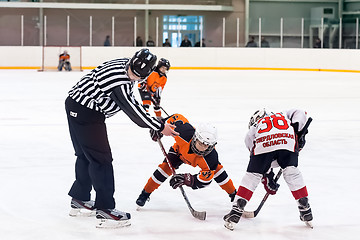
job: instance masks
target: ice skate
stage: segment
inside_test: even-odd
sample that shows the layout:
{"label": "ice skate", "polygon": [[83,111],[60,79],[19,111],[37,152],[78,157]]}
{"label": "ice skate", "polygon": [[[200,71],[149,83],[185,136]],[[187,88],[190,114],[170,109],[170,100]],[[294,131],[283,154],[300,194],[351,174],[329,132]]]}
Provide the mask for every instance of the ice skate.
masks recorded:
{"label": "ice skate", "polygon": [[304,222],[308,227],[313,228],[312,222],[313,218],[311,208],[308,202],[308,198],[307,197],[303,197],[298,200],[298,206],[300,214],[300,220]]}
{"label": "ice skate", "polygon": [[148,202],[150,199],[149,197],[151,193],[148,193],[144,190],[143,189],[137,200],[136,199],[136,203],[138,206],[137,210],[141,209],[141,206],[142,208],[145,204],[147,200]]}
{"label": "ice skate", "polygon": [[244,212],[244,208],[246,204],[246,200],[245,200],[241,198],[239,199],[238,199],[236,204],[232,206],[232,210],[226,215],[223,218],[224,222],[225,220],[224,226],[231,231],[234,230],[234,225],[239,222],[243,212]]}
{"label": "ice skate", "polygon": [[123,212],[115,209],[98,209],[96,212],[96,217],[99,221],[99,223],[95,226],[98,228],[103,228],[112,229],[124,227],[129,226],[131,225],[130,221],[131,217],[130,213]]}
{"label": "ice skate", "polygon": [[89,201],[83,201],[72,198],[71,203],[71,209],[69,213],[70,216],[75,217],[91,217],[96,215],[95,206],[94,208],[95,202],[91,200]]}

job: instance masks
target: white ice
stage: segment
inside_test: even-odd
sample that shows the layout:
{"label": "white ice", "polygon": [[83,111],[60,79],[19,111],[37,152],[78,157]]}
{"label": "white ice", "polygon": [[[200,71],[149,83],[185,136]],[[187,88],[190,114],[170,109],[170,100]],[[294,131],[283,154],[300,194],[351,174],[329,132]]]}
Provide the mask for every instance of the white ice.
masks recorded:
{"label": "white ice", "polygon": [[[214,181],[208,188],[197,190],[185,189],[193,207],[200,211],[207,211],[207,219],[203,222],[192,217],[179,190],[172,190],[167,181],[151,195],[151,199],[141,211],[136,211],[135,201],[146,182],[163,158],[162,154],[157,144],[151,141],[147,130],[138,127],[122,112],[107,120],[108,134],[113,153],[116,189],[115,196],[118,209],[132,213],[132,226],[125,228],[108,230],[95,228],[96,218],[73,218],[68,215],[70,208],[70,198],[67,194],[74,179],[74,165],[75,159],[67,125],[64,103],[68,90],[87,72],[38,72],[31,70],[1,70],[0,76],[0,238],[4,240],[94,239],[226,239],[263,240],[334,239],[359,239],[360,229],[360,193],[360,160],[359,156],[360,140],[360,73],[275,71],[240,71],[170,70],[162,101],[163,108],[169,113],[177,112],[184,115],[195,125],[203,121],[213,122],[219,129],[219,141],[217,148],[221,161],[237,188],[247,166],[249,154],[243,143],[250,115],[258,108],[263,107],[276,111],[292,108],[305,109],[314,120],[310,127],[306,146],[300,155],[299,166],[307,185],[314,218],[314,229],[309,229],[300,221],[296,204],[284,180],[280,179],[281,186],[277,194],[270,197],[257,217],[253,219],[241,219],[232,232],[224,228],[222,218],[232,206],[226,193]],[[255,210],[265,192],[260,184],[246,209]],[[183,165],[178,172],[196,173],[199,169]],[[167,149],[174,142],[171,137],[164,137],[163,142]]]}

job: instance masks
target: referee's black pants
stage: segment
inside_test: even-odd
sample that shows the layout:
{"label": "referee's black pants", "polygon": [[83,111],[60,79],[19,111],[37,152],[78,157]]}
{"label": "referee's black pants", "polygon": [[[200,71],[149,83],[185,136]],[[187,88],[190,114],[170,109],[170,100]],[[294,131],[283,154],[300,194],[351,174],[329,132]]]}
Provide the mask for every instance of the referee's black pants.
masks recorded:
{"label": "referee's black pants", "polygon": [[69,97],[65,100],[65,106],[68,122],[70,134],[74,149],[77,157],[75,165],[75,172],[76,178],[69,192],[70,196],[76,199],[84,201],[90,200],[90,193],[93,186],[96,193],[95,203],[95,207],[99,209],[111,209],[115,208],[115,201],[113,196],[115,191],[111,149],[110,150],[105,122],[105,116],[101,113],[83,106]]}

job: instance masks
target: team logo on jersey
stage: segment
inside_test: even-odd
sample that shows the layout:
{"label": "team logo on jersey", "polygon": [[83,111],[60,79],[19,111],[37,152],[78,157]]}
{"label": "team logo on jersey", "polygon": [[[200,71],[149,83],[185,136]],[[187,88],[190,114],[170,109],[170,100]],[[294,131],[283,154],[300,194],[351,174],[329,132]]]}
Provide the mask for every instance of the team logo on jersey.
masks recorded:
{"label": "team logo on jersey", "polygon": [[212,176],[212,172],[210,171],[202,171],[201,174],[203,179],[208,179]]}

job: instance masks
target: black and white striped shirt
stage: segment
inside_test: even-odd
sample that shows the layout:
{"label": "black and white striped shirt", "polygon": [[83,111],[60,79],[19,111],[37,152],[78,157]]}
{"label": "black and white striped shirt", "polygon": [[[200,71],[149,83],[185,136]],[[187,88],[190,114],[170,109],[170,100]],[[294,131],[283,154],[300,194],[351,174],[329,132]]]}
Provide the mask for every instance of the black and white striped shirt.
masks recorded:
{"label": "black and white striped shirt", "polygon": [[136,81],[130,81],[127,75],[126,67],[130,59],[128,58],[110,60],[102,64],[83,77],[81,79],[69,92],[69,96],[77,102],[86,107],[102,113],[108,118],[112,116],[121,110],[123,110],[135,123],[141,127],[151,128],[155,130],[162,130],[164,125],[155,118],[150,116],[142,106],[135,98],[133,94],[133,88]]}

